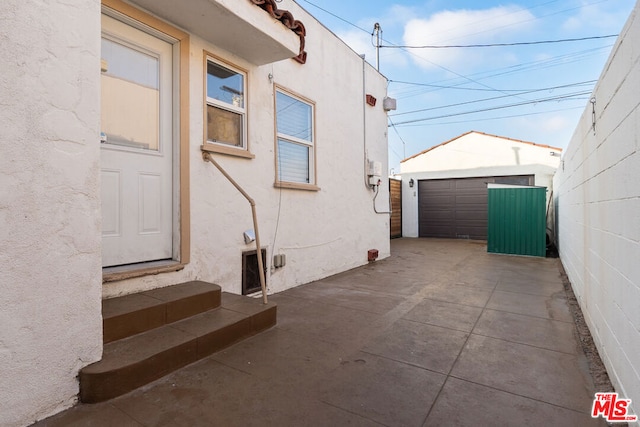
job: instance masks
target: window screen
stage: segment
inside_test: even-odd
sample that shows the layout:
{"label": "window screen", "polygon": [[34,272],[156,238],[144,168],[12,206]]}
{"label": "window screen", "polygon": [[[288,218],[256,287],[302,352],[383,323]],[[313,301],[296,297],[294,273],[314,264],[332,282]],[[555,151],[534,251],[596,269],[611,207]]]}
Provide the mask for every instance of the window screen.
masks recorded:
{"label": "window screen", "polygon": [[277,90],[276,95],[276,115],[278,139],[277,144],[277,167],[278,173],[277,180],[281,182],[306,183],[313,183],[313,148],[314,144],[313,137],[313,105]]}

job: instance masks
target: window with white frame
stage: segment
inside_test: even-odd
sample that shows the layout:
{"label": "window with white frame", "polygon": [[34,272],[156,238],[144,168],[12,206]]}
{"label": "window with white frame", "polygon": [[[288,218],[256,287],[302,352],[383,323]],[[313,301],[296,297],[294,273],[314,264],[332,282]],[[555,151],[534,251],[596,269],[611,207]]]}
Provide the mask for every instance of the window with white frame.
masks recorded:
{"label": "window with white frame", "polygon": [[246,138],[246,73],[222,64],[207,56],[206,63],[206,142],[240,148],[247,149]]}
{"label": "window with white frame", "polygon": [[314,155],[314,141],[313,104],[293,95],[278,89],[276,93],[277,150],[277,182],[282,183],[309,184],[315,184]]}

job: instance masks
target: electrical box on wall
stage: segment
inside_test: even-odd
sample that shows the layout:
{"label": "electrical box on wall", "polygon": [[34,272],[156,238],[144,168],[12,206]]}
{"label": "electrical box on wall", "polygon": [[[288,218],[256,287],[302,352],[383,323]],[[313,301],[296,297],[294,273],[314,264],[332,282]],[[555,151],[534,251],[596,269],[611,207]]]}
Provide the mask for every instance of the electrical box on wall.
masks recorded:
{"label": "electrical box on wall", "polygon": [[397,109],[397,106],[396,99],[388,97],[383,98],[383,107],[384,111],[392,111]]}
{"label": "electrical box on wall", "polygon": [[369,179],[369,185],[374,186],[378,186],[381,184],[381,180],[380,177],[374,176],[370,176]]}
{"label": "electrical box on wall", "polygon": [[280,268],[285,266],[286,264],[286,255],[284,254],[277,254],[273,256],[273,266],[276,268]]}
{"label": "electrical box on wall", "polygon": [[369,185],[373,187],[375,186],[379,186],[381,183],[382,167],[382,163],[378,161],[369,161],[368,164],[368,173],[367,171],[368,181]]}
{"label": "electrical box on wall", "polygon": [[369,168],[368,175],[371,176],[381,177],[382,173],[382,163],[378,161],[369,161]]}

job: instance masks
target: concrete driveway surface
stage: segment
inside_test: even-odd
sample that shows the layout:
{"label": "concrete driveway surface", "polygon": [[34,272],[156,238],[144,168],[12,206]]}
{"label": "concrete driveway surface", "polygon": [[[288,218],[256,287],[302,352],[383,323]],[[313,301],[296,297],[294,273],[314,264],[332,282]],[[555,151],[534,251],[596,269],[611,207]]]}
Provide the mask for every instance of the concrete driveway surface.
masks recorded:
{"label": "concrete driveway surface", "polygon": [[487,254],[484,242],[432,239],[400,239],[391,241],[392,257],[271,296],[278,305],[277,326],[131,393],[101,404],[82,404],[37,424],[41,426],[480,426],[575,426],[606,425],[602,419],[591,419],[590,411],[595,391],[585,357],[578,342],[559,271],[559,260]]}

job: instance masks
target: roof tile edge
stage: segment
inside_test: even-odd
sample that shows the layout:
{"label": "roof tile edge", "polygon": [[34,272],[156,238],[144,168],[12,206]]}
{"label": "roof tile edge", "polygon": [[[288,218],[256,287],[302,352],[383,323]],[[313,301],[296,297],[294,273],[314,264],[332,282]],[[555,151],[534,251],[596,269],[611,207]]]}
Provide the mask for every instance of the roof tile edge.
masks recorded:
{"label": "roof tile edge", "polygon": [[306,28],[302,22],[294,19],[294,18],[290,11],[278,9],[275,0],[249,0],[254,4],[258,6],[267,12],[273,17],[278,20],[289,29],[299,36],[300,40],[300,50],[298,56],[294,57],[293,59],[302,64],[306,64],[307,54],[305,50],[305,44]]}

